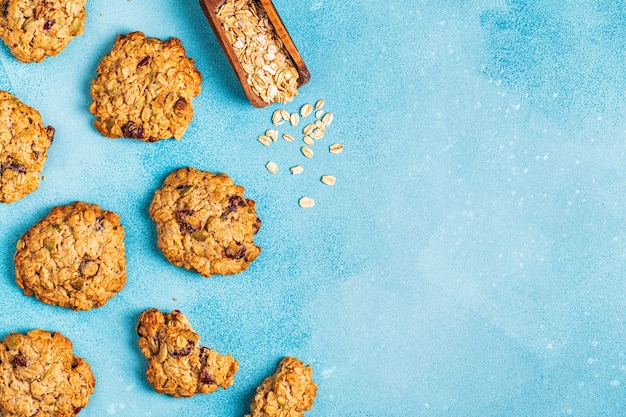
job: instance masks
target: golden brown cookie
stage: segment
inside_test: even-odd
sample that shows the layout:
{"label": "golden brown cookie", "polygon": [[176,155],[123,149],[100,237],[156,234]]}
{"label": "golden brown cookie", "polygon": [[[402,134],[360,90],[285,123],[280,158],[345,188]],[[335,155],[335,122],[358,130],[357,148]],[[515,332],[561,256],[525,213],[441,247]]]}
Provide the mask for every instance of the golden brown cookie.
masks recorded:
{"label": "golden brown cookie", "polygon": [[265,379],[257,389],[256,394],[250,406],[251,413],[245,417],[303,417],[303,411],[311,410],[318,388],[312,379],[312,368],[296,358],[286,356],[280,363],[275,373]]}
{"label": "golden brown cookie", "polygon": [[54,56],[61,52],[71,40],[83,33],[86,16],[85,6],[86,0],[0,0],[0,36],[16,58],[23,62],[39,62],[48,56]]}
{"label": "golden brown cookie", "polygon": [[160,190],[156,191],[148,212],[156,224],[158,236],[157,244],[168,260],[175,265],[196,271],[206,277],[216,274],[234,274],[245,270],[259,255],[261,248],[254,244],[253,237],[262,225],[256,214],[255,201],[244,198],[244,188],[235,184],[231,178],[224,174],[214,174],[189,167],[176,170],[167,176]]}
{"label": "golden brown cookie", "polygon": [[137,326],[137,331],[140,337],[138,343],[142,352],[150,362],[147,371],[147,379],[157,392],[171,395],[175,397],[190,397],[198,393],[206,394],[215,391],[220,387],[226,390],[234,381],[234,376],[238,368],[238,363],[230,354],[223,356],[208,347],[198,345],[200,337],[191,327],[187,318],[180,311],[175,310],[170,314],[163,313],[154,308],[141,313]]}
{"label": "golden brown cookie", "polygon": [[55,130],[51,126],[45,127],[38,111],[24,104],[11,94],[5,91],[0,91],[0,202],[10,203],[19,200],[38,188],[42,171],[47,155],[47,151],[53,140]]}
{"label": "golden brown cookie", "polygon": [[94,122],[96,129],[104,135],[113,138],[125,137],[151,142],[169,138],[181,139],[193,116],[192,99],[201,92],[201,76],[196,68],[192,59],[188,58],[179,39],[175,38],[164,41],[156,38],[146,37],[142,32],[134,32],[127,35],[118,35],[110,53],[103,58],[97,69],[98,76],[92,81],[91,94],[93,101],[90,107],[91,113],[97,118]]}
{"label": "golden brown cookie", "polygon": [[103,305],[124,287],[126,280],[126,262],[124,240],[125,234],[118,215],[110,211],[102,210],[99,206],[81,202],[76,202],[70,205],[54,207],[49,215],[29,229],[17,243],[17,250],[14,257],[17,283],[24,291],[25,296],[35,295],[41,302],[77,310],[87,310]]}
{"label": "golden brown cookie", "polygon": [[53,333],[43,330],[32,330],[26,334],[14,333],[8,334],[0,344],[0,417],[37,417],[41,416],[70,417],[75,416],[88,404],[90,395],[94,392],[95,380],[89,365],[86,361],[73,355],[71,341],[57,332]]}

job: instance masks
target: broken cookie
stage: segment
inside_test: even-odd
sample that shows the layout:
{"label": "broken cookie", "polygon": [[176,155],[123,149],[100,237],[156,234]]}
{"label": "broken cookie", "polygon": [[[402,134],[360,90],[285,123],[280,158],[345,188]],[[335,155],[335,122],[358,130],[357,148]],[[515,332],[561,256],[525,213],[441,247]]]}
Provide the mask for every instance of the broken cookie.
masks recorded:
{"label": "broken cookie", "polygon": [[139,335],[139,346],[142,352],[150,362],[146,373],[148,381],[158,393],[168,394],[174,397],[190,397],[198,393],[204,394],[216,391],[220,387],[226,390],[234,381],[234,376],[238,368],[238,363],[230,354],[223,356],[217,352],[205,346],[199,346],[200,336],[193,330],[187,318],[179,310],[175,310],[170,314],[166,314],[154,308],[141,313],[137,326],[137,331]]}

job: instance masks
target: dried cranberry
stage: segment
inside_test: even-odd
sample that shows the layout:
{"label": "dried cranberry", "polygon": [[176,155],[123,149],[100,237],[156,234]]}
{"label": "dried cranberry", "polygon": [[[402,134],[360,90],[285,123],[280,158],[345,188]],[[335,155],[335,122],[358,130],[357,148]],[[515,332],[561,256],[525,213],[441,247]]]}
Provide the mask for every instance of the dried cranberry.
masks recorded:
{"label": "dried cranberry", "polygon": [[260,228],[262,223],[260,219],[258,218],[256,218],[255,223],[253,226],[253,230],[252,233],[255,234],[259,231]]}
{"label": "dried cranberry", "polygon": [[122,128],[122,133],[125,138],[142,139],[146,136],[142,126],[132,121],[128,121]]}
{"label": "dried cranberry", "polygon": [[81,411],[84,408],[82,407],[77,407],[75,408],[74,409],[74,415],[78,415]]}
{"label": "dried cranberry", "polygon": [[100,264],[92,260],[88,259],[83,259],[79,267],[79,272],[83,278],[92,278],[96,276],[99,272]]}
{"label": "dried cranberry", "polygon": [[47,126],[46,129],[47,136],[48,140],[52,143],[54,139],[55,132],[55,128],[51,126]]}
{"label": "dried cranberry", "polygon": [[13,362],[14,366],[19,367],[26,367],[28,364],[28,359],[25,355],[21,354],[16,354],[13,359]]}
{"label": "dried cranberry", "polygon": [[238,195],[234,195],[229,198],[229,202],[228,205],[221,216],[223,220],[224,219],[232,212],[236,212],[237,211],[237,207],[244,207],[247,205],[244,199]]}
{"label": "dried cranberry", "polygon": [[103,231],[105,228],[103,223],[104,219],[104,217],[102,216],[98,216],[100,217],[97,217],[95,222],[94,227],[97,231]]}
{"label": "dried cranberry", "polygon": [[215,384],[215,380],[213,378],[210,374],[207,368],[206,367],[202,369],[201,376],[201,382],[205,384]]}
{"label": "dried cranberry", "polygon": [[47,20],[44,24],[43,26],[43,30],[46,31],[52,28],[52,27],[55,23],[55,20]]}
{"label": "dried cranberry", "polygon": [[240,259],[244,257],[246,253],[246,247],[242,246],[234,249],[233,249],[229,247],[224,250],[224,255],[229,258],[232,259],[236,259],[234,260]]}
{"label": "dried cranberry", "polygon": [[8,16],[9,1],[7,0],[5,0],[3,4],[2,10],[2,14],[4,18],[7,18]]}
{"label": "dried cranberry", "polygon": [[20,164],[14,161],[11,161],[11,162],[0,164],[0,175],[5,171],[7,170],[11,170],[15,172],[15,173],[22,174],[26,173],[26,168]]}
{"label": "dried cranberry", "polygon": [[195,346],[195,342],[188,340],[187,346],[183,348],[174,350],[172,353],[172,356],[188,356],[193,350]]}
{"label": "dried cranberry", "polygon": [[174,106],[174,110],[177,112],[182,112],[186,110],[187,108],[187,104],[188,104],[185,98],[181,97],[175,102]]}
{"label": "dried cranberry", "polygon": [[194,215],[196,214],[195,210],[189,209],[185,209],[177,212],[177,219],[180,226],[184,229],[192,233],[201,230],[202,226],[201,221]]}
{"label": "dried cranberry", "polygon": [[138,68],[143,66],[148,65],[150,64],[152,59],[151,56],[146,56],[142,59],[141,59],[137,65]]}

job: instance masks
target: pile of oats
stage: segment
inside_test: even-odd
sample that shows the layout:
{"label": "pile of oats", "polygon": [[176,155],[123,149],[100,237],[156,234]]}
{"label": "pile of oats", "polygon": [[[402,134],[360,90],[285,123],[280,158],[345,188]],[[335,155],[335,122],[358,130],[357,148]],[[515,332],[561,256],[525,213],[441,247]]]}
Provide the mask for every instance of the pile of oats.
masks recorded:
{"label": "pile of oats", "polygon": [[258,0],[226,0],[217,13],[217,17],[236,53],[238,59],[246,74],[248,83],[256,94],[266,103],[280,102],[284,104],[291,101],[298,94],[297,83],[299,74],[283,44],[277,35],[265,11]]}
{"label": "pile of oats", "polygon": [[[306,146],[301,146],[301,152],[304,157],[311,159],[315,156],[312,147],[321,139],[325,136],[326,130],[331,124],[334,118],[334,113],[324,111],[324,100],[320,99],[314,105],[307,103],[300,107],[299,112],[289,112],[283,109],[278,109],[273,112],[271,120],[274,127],[279,127],[283,125],[297,127],[301,119],[304,120],[314,113],[315,120],[306,124],[302,130],[302,140]],[[281,137],[288,142],[295,142],[296,138],[292,135],[287,133],[281,133],[276,129],[267,129],[265,133],[258,136],[258,141],[265,146],[269,147]],[[320,180],[324,185],[333,186],[336,182],[336,177],[327,174],[321,176]],[[299,201],[299,205],[304,208],[310,208],[315,205],[315,201],[309,197],[302,197]],[[343,150],[343,145],[338,143],[332,143],[328,149],[331,154],[340,154]],[[278,165],[273,161],[268,161],[265,168],[272,174],[276,174],[280,171]],[[302,165],[296,165],[289,168],[292,175],[298,175],[303,173],[304,169]]]}

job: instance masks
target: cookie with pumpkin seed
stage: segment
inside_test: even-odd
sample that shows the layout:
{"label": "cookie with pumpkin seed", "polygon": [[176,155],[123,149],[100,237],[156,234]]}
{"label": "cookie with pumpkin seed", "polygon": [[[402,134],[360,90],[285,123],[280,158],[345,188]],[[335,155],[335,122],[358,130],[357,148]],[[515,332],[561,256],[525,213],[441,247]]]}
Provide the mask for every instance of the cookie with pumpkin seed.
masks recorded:
{"label": "cookie with pumpkin seed", "polygon": [[257,388],[255,396],[250,406],[251,413],[244,417],[303,417],[303,412],[311,409],[317,392],[317,387],[312,378],[312,366],[307,366],[300,360],[294,357],[285,357],[279,364],[274,374],[266,378]]}
{"label": "cookie with pumpkin seed", "polygon": [[27,296],[33,295],[42,302],[76,310],[88,310],[102,306],[125,286],[126,278],[126,261],[124,240],[125,234],[118,215],[110,211],[104,210],[96,205],[78,201],[70,205],[54,207],[46,217],[32,227],[19,239],[14,257],[17,284]]}
{"label": "cookie with pumpkin seed", "polygon": [[26,334],[10,333],[0,343],[0,402],[0,416],[9,417],[51,416],[64,417],[75,417],[89,402],[89,397],[93,394],[96,381],[89,365],[85,360],[74,355],[71,341],[59,333],[39,329],[30,331]]}
{"label": "cookie with pumpkin seed", "polygon": [[22,62],[39,62],[47,57],[59,54],[71,40],[83,33],[86,16],[85,4],[87,0],[0,0],[0,36],[15,57]]}
{"label": "cookie with pumpkin seed", "polygon": [[7,91],[0,91],[0,202],[10,203],[21,199],[38,188],[47,152],[53,141],[55,130],[52,126],[45,127],[38,111],[23,103]]}
{"label": "cookie with pumpkin seed", "polygon": [[160,39],[146,36],[141,32],[133,32],[127,35],[118,35],[110,53],[103,57],[97,69],[97,76],[92,82],[91,89],[92,103],[89,110],[95,116],[94,127],[105,136],[112,138],[130,138],[150,142],[170,138],[181,139],[193,117],[192,99],[200,93],[202,79],[192,59],[186,56],[186,52],[180,40],[174,37],[166,41]]}
{"label": "cookie with pumpkin seed", "polygon": [[261,225],[261,220],[257,217],[255,201],[245,198],[243,187],[235,184],[227,174],[216,174],[189,167],[175,170],[166,177],[161,189],[156,191],[149,209],[150,216],[155,221],[157,232],[157,244],[168,260],[175,265],[199,272],[203,276],[208,277],[214,274],[228,275],[243,271],[257,258],[262,249],[254,244],[254,237]]}
{"label": "cookie with pumpkin seed", "polygon": [[175,310],[168,314],[153,308],[141,313],[136,327],[139,337],[138,343],[141,351],[150,362],[146,374],[148,382],[154,387],[157,392],[171,395],[175,397],[190,397],[198,393],[204,394],[216,391],[220,387],[226,390],[234,381],[234,376],[238,368],[238,362],[229,354],[224,356],[209,348],[198,344],[200,337],[192,328],[188,319],[179,310]]}

